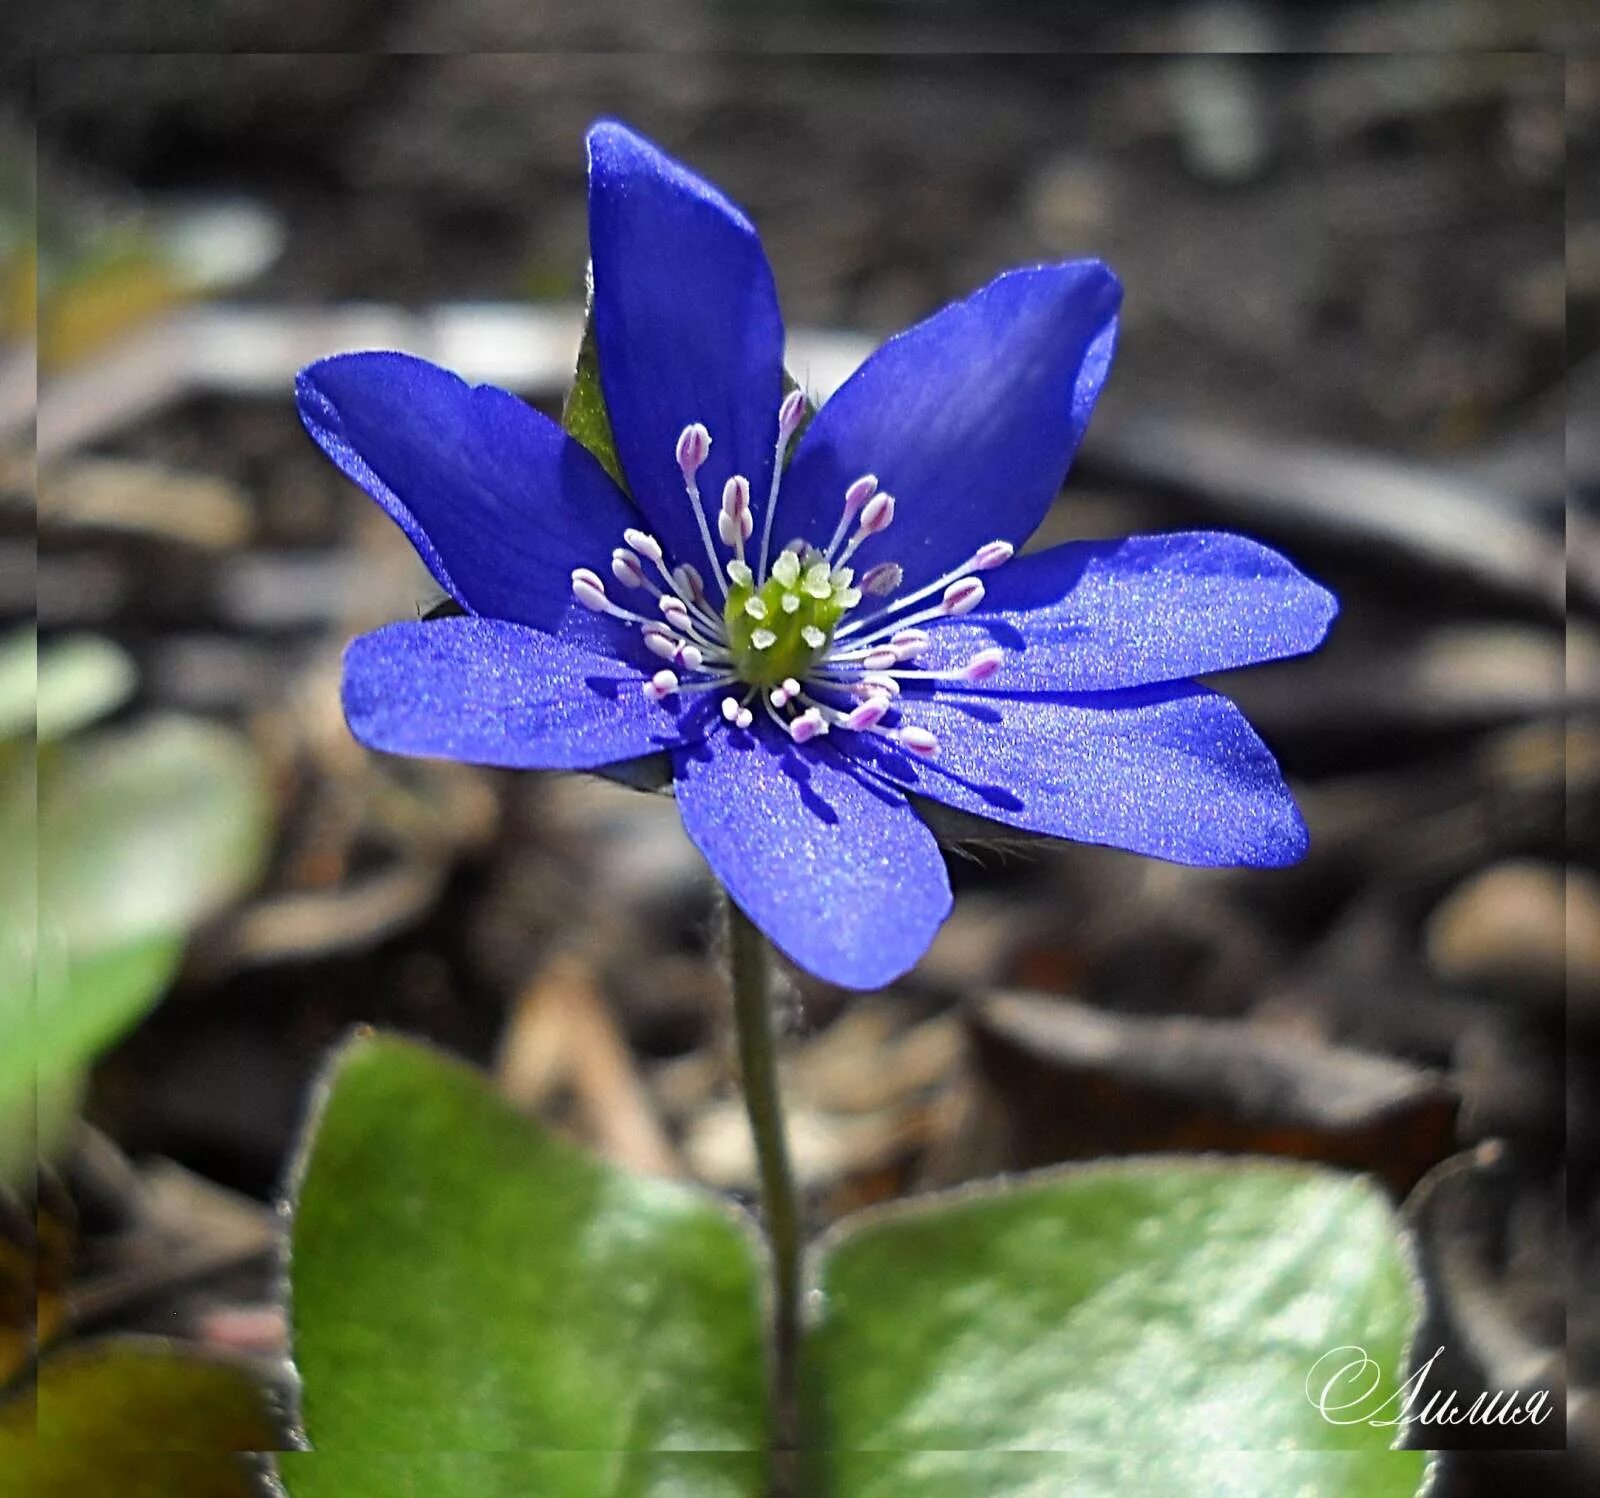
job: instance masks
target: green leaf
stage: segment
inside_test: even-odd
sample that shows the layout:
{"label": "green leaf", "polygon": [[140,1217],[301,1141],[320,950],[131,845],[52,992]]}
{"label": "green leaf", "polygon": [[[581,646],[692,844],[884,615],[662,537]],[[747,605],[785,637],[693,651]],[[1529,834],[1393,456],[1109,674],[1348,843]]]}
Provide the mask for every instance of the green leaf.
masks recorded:
{"label": "green leaf", "polygon": [[126,653],[107,639],[81,634],[55,643],[39,654],[37,682],[37,738],[42,743],[59,739],[86,727],[115,710],[132,694],[137,681],[135,666]]}
{"label": "green leaf", "polygon": [[156,1340],[127,1339],[65,1351],[42,1362],[35,1390],[0,1407],[0,1498],[82,1498],[91,1494],[116,1494],[120,1498],[250,1498],[256,1493],[246,1461],[231,1453],[270,1450],[282,1443],[266,1393],[252,1376],[234,1365],[185,1355]]}
{"label": "green leaf", "polygon": [[574,382],[564,402],[561,419],[564,429],[595,456],[615,482],[626,492],[630,492],[622,470],[613,432],[600,381],[598,354],[593,318],[593,293],[591,284],[586,307],[584,327],[575,369]]}
{"label": "green leaf", "polygon": [[[318,1453],[556,1450],[614,1453],[592,1467],[593,1483],[559,1490],[583,1498],[657,1491],[629,1474],[644,1470],[627,1453],[637,1451],[758,1451],[765,1440],[766,1418],[757,1246],[747,1224],[717,1199],[671,1182],[634,1176],[601,1163],[512,1113],[471,1070],[423,1047],[391,1038],[357,1039],[338,1056],[314,1121],[294,1209],[290,1275],[294,1355],[303,1380],[303,1424]],[[428,1490],[439,1498],[479,1491],[466,1480]]]}
{"label": "green leaf", "polygon": [[279,1473],[292,1498],[414,1498],[421,1493],[433,1498],[469,1495],[473,1498],[530,1498],[534,1495],[587,1498],[765,1498],[765,1458],[755,1453],[656,1454],[636,1452],[564,1452],[460,1453],[404,1455],[320,1452],[287,1454],[279,1458]]}
{"label": "green leaf", "polygon": [[1426,1452],[1199,1452],[1180,1449],[1165,1451],[1114,1450],[1093,1452],[841,1452],[832,1454],[832,1486],[819,1491],[858,1498],[965,1498],[1165,1498],[1287,1498],[1414,1498],[1424,1488],[1430,1461]]}
{"label": "green leaf", "polygon": [[182,932],[232,899],[260,873],[269,827],[267,793],[257,756],[246,739],[219,725],[168,717],[59,746],[40,759],[38,799],[39,830],[38,892],[41,926],[57,933],[75,960],[145,937]]}
{"label": "green leaf", "polygon": [[[1308,1376],[1317,1359],[1343,1345],[1362,1346],[1383,1372],[1384,1392],[1395,1391],[1420,1306],[1395,1218],[1380,1191],[1361,1180],[1314,1168],[1259,1162],[1150,1160],[1077,1169],[870,1215],[842,1228],[820,1258],[818,1311],[805,1348],[804,1375],[812,1443],[823,1447],[826,1491],[841,1498],[898,1491],[939,1492],[852,1452],[1259,1452],[1280,1463],[1286,1451],[1353,1449],[1389,1458],[1394,1430],[1327,1422],[1306,1395]],[[1073,1494],[1125,1494],[1114,1467],[1098,1478],[1092,1463],[1068,1485]],[[1174,1475],[1151,1480],[1164,1494],[1212,1494],[1216,1488]],[[1326,1469],[1363,1474],[1356,1486],[1317,1488],[1316,1492],[1367,1494],[1365,1463],[1347,1458]],[[952,1477],[949,1492],[991,1491]]]}
{"label": "green leaf", "polygon": [[0,741],[26,737],[34,731],[37,707],[37,633],[32,627],[16,629],[0,639]]}

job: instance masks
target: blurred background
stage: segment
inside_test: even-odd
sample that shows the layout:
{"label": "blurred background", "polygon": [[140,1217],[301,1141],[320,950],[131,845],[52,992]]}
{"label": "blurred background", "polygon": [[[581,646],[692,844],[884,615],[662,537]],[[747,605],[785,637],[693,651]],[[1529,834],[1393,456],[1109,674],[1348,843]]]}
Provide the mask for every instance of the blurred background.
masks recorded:
{"label": "blurred background", "polygon": [[[620,1161],[751,1195],[754,1175],[709,933],[710,884],[668,801],[594,778],[513,775],[371,756],[350,740],[338,710],[338,656],[352,634],[429,607],[438,594],[400,534],[311,447],[293,414],[291,374],[320,353],[405,347],[558,410],[578,340],[586,243],[582,131],[599,114],[619,115],[723,185],[763,230],[793,337],[790,367],[820,397],[878,340],[1016,263],[1098,254],[1126,283],[1122,346],[1088,441],[1040,541],[1214,525],[1273,543],[1339,592],[1344,614],[1323,653],[1226,679],[1295,782],[1314,835],[1309,859],[1291,872],[1190,871],[1084,846],[955,855],[956,912],[923,964],[887,993],[856,998],[798,979],[786,1076],[797,1160],[818,1226],[857,1207],[1003,1170],[1152,1150],[1268,1151],[1376,1173],[1406,1205],[1433,1301],[1424,1343],[1448,1347],[1447,1388],[1547,1388],[1569,1407],[1573,1443],[1600,1438],[1600,720],[1600,60],[1556,51],[1578,28],[1566,5],[1122,5],[1113,16],[1018,5],[998,25],[1014,55],[973,55],[978,6],[676,4],[580,21],[484,0],[453,6],[253,5],[148,12],[127,41],[127,7],[79,5],[36,37],[44,46],[171,44],[324,45],[381,21],[392,45],[763,46],[765,53],[58,57],[0,76],[0,611],[0,894],[9,913],[0,1015],[0,1171],[44,1153],[38,1214],[13,1192],[0,1231],[0,1378],[24,1368],[30,1340],[155,1329],[281,1368],[272,1211],[320,1059],[356,1023],[423,1034],[487,1067],[509,1099]],[[1583,1490],[1565,1458],[1476,1451],[1450,1459],[1442,1494]],[[19,981],[38,802],[42,1025],[26,1039]],[[1419,1431],[1417,1445],[1562,1441],[1550,1427]],[[834,55],[782,54],[812,35]],[[1059,55],[1064,40],[1123,55]]]}

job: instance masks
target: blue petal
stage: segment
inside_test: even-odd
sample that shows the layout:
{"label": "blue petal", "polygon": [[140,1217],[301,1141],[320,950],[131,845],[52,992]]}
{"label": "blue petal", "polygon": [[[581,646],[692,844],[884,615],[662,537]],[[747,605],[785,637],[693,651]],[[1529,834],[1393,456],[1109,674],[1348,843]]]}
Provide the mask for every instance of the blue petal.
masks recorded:
{"label": "blue petal", "polygon": [[540,631],[496,620],[456,617],[433,621],[395,623],[353,640],[344,657],[343,705],[353,735],[368,747],[393,753],[517,769],[588,769],[657,752],[702,731],[711,717],[701,697],[684,710],[675,698],[661,705],[643,696],[644,676],[612,660],[559,641]]}
{"label": "blue petal", "polygon": [[998,644],[1007,654],[994,685],[1002,691],[1099,691],[1182,679],[1311,651],[1321,643],[1339,607],[1332,593],[1305,577],[1284,556],[1252,540],[1224,533],[1192,532],[1066,544],[1013,561],[985,577],[989,592],[973,614],[929,626],[930,645],[918,662],[936,670],[959,666],[977,650]]}
{"label": "blue petal", "polygon": [[824,545],[838,521],[846,486],[869,472],[897,499],[896,519],[887,531],[867,541],[856,554],[858,571],[885,559],[902,564],[907,588],[927,583],[993,539],[1020,545],[1033,533],[1060,487],[1110,365],[1121,288],[1101,262],[1083,261],[1011,272],[886,343],[828,400],[807,430],[782,484],[775,544],[799,537]]}
{"label": "blue petal", "polygon": [[938,845],[899,793],[858,770],[827,745],[797,746],[762,721],[753,732],[722,731],[674,755],[677,796],[685,828],[737,905],[796,963],[828,981],[859,990],[881,987],[907,971],[925,951],[951,906],[951,894]]}
{"label": "blue petal", "polygon": [[553,630],[572,606],[570,573],[584,565],[606,577],[609,558],[624,528],[638,523],[638,515],[593,457],[549,419],[505,391],[488,386],[472,387],[445,369],[406,354],[377,352],[337,356],[311,365],[297,376],[297,399],[302,420],[315,441],[344,473],[367,491],[404,531],[440,584],[470,612]]}
{"label": "blue petal", "polygon": [[992,693],[907,699],[904,720],[930,728],[940,742],[936,759],[918,762],[880,738],[868,747],[881,771],[906,789],[1014,827],[1084,842],[1102,843],[1184,864],[1278,866],[1298,862],[1308,846],[1305,826],[1270,752],[1231,701],[1191,682],[1108,693],[1011,698]]}
{"label": "blue petal", "polygon": [[638,506],[675,563],[692,563],[711,581],[701,536],[674,454],[682,428],[699,421],[712,436],[711,455],[697,478],[713,536],[723,485],[736,472],[749,478],[758,524],[770,483],[782,392],[783,328],[771,271],[753,226],[720,192],[619,123],[601,122],[589,132],[589,212],[594,318],[601,381],[623,470]]}

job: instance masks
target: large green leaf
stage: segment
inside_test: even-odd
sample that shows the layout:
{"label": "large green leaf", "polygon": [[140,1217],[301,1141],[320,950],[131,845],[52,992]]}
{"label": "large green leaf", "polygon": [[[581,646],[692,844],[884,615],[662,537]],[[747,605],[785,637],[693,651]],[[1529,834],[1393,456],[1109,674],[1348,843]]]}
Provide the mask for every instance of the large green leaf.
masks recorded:
{"label": "large green leaf", "polygon": [[82,1498],[107,1493],[123,1498],[250,1498],[256,1491],[245,1461],[231,1453],[270,1450],[282,1443],[266,1393],[251,1375],[229,1364],[187,1356],[162,1343],[131,1339],[63,1352],[43,1361],[35,1390],[0,1407],[0,1498]]}
{"label": "large green leaf", "polygon": [[294,1498],[435,1498],[469,1495],[473,1498],[584,1498],[589,1494],[631,1498],[765,1498],[765,1459],[757,1453],[535,1452],[417,1454],[319,1453],[292,1453],[279,1458],[281,1478]]}
{"label": "large green leaf", "polygon": [[159,933],[181,932],[234,897],[259,871],[268,828],[266,789],[256,754],[246,740],[221,726],[171,717],[57,746],[40,759],[38,793],[38,892],[41,926],[57,934],[75,958]]}
{"label": "large green leaf", "polygon": [[1070,1498],[1321,1498],[1415,1498],[1424,1485],[1428,1464],[1426,1453],[1405,1451],[1337,1452],[1190,1451],[1181,1448],[1167,1451],[1017,1452],[840,1452],[832,1454],[830,1484],[817,1493],[862,1498]]}
{"label": "large green leaf", "polygon": [[627,492],[628,486],[622,471],[609,414],[600,382],[597,344],[593,320],[593,295],[590,289],[582,337],[575,367],[574,380],[563,405],[561,420],[566,431],[595,456],[615,482]]}
{"label": "large green leaf", "polygon": [[[717,1199],[669,1182],[635,1176],[601,1163],[512,1113],[468,1068],[413,1043],[377,1037],[355,1041],[336,1059],[313,1123],[294,1208],[290,1277],[294,1355],[303,1380],[303,1424],[317,1452],[612,1452],[610,1460],[580,1464],[592,1477],[560,1490],[577,1498],[655,1493],[630,1451],[759,1451],[766,1431],[758,1249],[746,1224]],[[448,1486],[441,1471],[436,1498],[480,1491],[467,1478]],[[292,1464],[285,1481],[301,1498]]]}
{"label": "large green leaf", "polygon": [[[1306,1396],[1308,1375],[1319,1358],[1344,1344],[1362,1346],[1382,1371],[1385,1392],[1396,1390],[1418,1310],[1416,1289],[1393,1213],[1375,1187],[1322,1169],[1252,1162],[1153,1160],[1078,1169],[884,1212],[847,1224],[820,1256],[815,1317],[805,1351],[807,1405],[826,1492],[841,1498],[901,1491],[974,1492],[955,1458],[944,1486],[907,1478],[901,1466],[845,1452],[1255,1452],[1233,1464],[1244,1474],[1281,1461],[1286,1450],[1352,1450],[1389,1458],[1394,1430],[1327,1422]],[[1330,1477],[1356,1472],[1355,1486],[1321,1485],[1314,1492],[1366,1494],[1371,1472],[1421,1474],[1418,1462],[1406,1456],[1374,1466],[1350,1458],[1318,1467]],[[1118,1464],[1084,1466],[1068,1486],[1076,1494],[1124,1494]],[[1157,1474],[1149,1482],[1166,1494],[1214,1492]],[[999,1492],[1041,1491],[1025,1476]]]}

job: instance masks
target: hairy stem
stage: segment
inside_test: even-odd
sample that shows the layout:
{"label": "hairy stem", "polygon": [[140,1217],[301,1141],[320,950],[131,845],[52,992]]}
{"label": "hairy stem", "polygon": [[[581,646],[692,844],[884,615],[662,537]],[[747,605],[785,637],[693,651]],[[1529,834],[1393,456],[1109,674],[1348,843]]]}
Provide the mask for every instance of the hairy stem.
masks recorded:
{"label": "hairy stem", "polygon": [[785,1491],[792,1480],[789,1456],[798,1446],[797,1362],[800,1318],[801,1215],[788,1149],[776,1064],[771,951],[766,939],[730,899],[726,901],[732,988],[741,1078],[758,1163],[764,1219],[773,1262],[772,1378],[773,1444],[777,1454],[777,1491]]}

